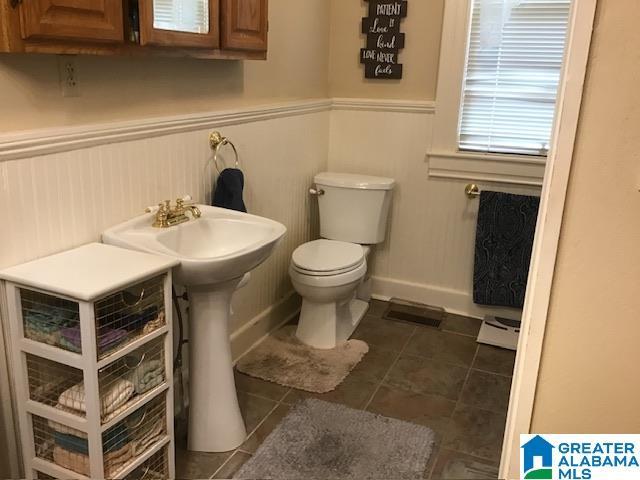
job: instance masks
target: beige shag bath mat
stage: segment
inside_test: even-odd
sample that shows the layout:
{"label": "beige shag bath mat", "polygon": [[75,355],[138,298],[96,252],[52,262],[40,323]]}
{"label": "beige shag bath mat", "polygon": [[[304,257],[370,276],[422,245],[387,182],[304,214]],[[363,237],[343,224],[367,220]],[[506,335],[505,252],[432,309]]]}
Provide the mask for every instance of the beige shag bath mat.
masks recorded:
{"label": "beige shag bath mat", "polygon": [[286,326],[268,337],[254,349],[240,359],[236,368],[241,372],[251,376],[286,386],[315,393],[324,393],[334,390],[347,376],[369,350],[368,345],[363,341],[352,339],[334,349],[326,350],[315,349],[300,342],[295,335],[296,326]]}

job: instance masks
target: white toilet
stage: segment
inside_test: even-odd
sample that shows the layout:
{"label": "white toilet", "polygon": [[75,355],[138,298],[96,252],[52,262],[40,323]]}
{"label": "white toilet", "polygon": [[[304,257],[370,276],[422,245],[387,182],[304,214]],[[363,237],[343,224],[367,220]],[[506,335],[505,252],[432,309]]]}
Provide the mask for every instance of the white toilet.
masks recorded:
{"label": "white toilet", "polygon": [[321,173],[314,178],[315,186],[311,193],[317,195],[319,204],[321,240],[312,241],[298,247],[293,253],[289,271],[294,288],[304,298],[296,336],[303,342],[318,349],[330,349],[347,340],[351,335],[366,312],[370,298],[365,280],[370,246],[381,243],[385,238],[394,180],[389,178],[339,173]]}

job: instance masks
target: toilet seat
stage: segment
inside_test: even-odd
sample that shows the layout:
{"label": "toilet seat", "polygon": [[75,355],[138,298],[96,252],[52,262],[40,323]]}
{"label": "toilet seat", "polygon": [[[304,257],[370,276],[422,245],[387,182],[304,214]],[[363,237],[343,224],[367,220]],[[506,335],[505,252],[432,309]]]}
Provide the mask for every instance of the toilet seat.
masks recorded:
{"label": "toilet seat", "polygon": [[300,246],[293,252],[291,266],[293,270],[303,275],[316,276],[331,276],[340,275],[357,270],[365,263],[365,250],[358,244],[331,240],[321,239],[304,244]]}
{"label": "toilet seat", "polygon": [[354,269],[344,273],[328,275],[311,275],[299,270],[292,264],[290,265],[289,274],[294,284],[296,284],[323,289],[327,288],[340,287],[346,286],[351,284],[355,285],[362,281],[366,274],[368,265],[364,262]]}

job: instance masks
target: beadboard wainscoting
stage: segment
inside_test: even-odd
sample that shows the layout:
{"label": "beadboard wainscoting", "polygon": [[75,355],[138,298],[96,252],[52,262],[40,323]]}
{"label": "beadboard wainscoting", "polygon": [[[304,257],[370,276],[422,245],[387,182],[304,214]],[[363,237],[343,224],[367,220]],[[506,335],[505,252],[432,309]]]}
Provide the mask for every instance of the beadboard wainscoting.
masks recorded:
{"label": "beadboard wainscoting", "polygon": [[[20,263],[100,239],[101,232],[106,228],[142,213],[146,206],[190,193],[198,203],[210,198],[214,170],[210,167],[205,174],[205,166],[211,155],[207,133],[218,128],[235,143],[246,178],[245,201],[250,212],[279,221],[287,227],[286,235],[270,259],[254,271],[250,283],[235,294],[231,329],[233,354],[236,358],[281,322],[295,313],[300,306],[288,278],[288,266],[292,251],[299,245],[317,236],[317,216],[308,193],[314,174],[327,169],[330,102],[324,99],[309,109],[309,101],[212,114],[208,116],[186,117],[104,126],[97,128],[34,132],[18,136],[0,138],[0,213],[5,227],[0,238],[0,268]],[[223,150],[228,166],[234,163],[227,150]],[[28,151],[34,151],[39,156],[28,156]]]}
{"label": "beadboard wainscoting", "polygon": [[[316,173],[326,170],[388,176],[397,179],[388,238],[375,252],[371,261],[374,294],[381,298],[395,297],[444,307],[451,312],[481,317],[486,313],[514,314],[518,312],[478,307],[472,303],[473,254],[478,200],[469,200],[464,193],[465,179],[430,177],[426,154],[432,148],[433,102],[341,98],[301,101],[184,116],[32,132],[0,136],[0,211],[5,227],[0,238],[0,268],[19,263],[98,240],[103,229],[142,213],[144,208],[165,199],[191,194],[199,203],[210,199],[213,170],[204,168],[211,156],[207,134],[216,128],[233,140],[241,155],[241,167],[246,175],[245,201],[250,212],[282,222],[289,230],[271,258],[252,273],[251,282],[234,295],[231,335],[233,356],[236,360],[272,330],[297,313],[301,302],[289,282],[288,267],[292,251],[299,245],[318,236],[318,211],[308,192]],[[495,182],[476,182],[483,188],[526,194],[540,194],[536,186],[510,184],[508,175]],[[4,393],[8,386],[8,369],[4,367],[4,346],[0,341],[0,390]],[[4,403],[5,428],[12,417]],[[227,150],[226,164],[233,164]]]}
{"label": "beadboard wainscoting", "polygon": [[[334,105],[331,119],[329,161],[329,170],[393,177],[397,182],[391,215],[391,223],[387,241],[376,250],[372,264],[374,294],[382,298],[394,297],[443,307],[452,312],[483,318],[484,314],[520,315],[517,310],[479,307],[472,302],[472,282],[475,233],[479,199],[468,199],[463,190],[469,180],[462,179],[430,177],[426,154],[431,148],[434,114],[425,102],[416,102],[412,108],[410,102],[397,102],[382,108],[374,102],[365,102],[370,106],[355,108],[350,101]],[[501,183],[482,182],[480,177],[477,182],[480,188],[524,194],[540,195],[540,188],[507,183],[504,177]]]}

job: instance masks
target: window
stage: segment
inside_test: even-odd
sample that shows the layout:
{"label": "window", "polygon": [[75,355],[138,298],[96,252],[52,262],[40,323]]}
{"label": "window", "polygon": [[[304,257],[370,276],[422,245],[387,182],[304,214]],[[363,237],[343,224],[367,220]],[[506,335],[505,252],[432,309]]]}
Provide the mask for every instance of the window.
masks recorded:
{"label": "window", "polygon": [[546,156],[554,121],[556,98],[564,57],[565,39],[572,0],[475,0],[473,4],[460,116],[458,124],[458,150],[492,153],[524,154]]}
{"label": "window", "polygon": [[209,33],[209,0],[153,0],[153,6],[154,16],[153,27],[157,29],[162,29],[166,30],[200,34],[205,34]]}

